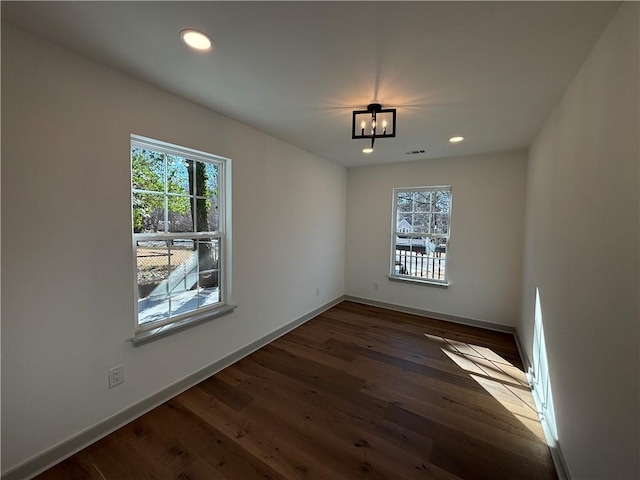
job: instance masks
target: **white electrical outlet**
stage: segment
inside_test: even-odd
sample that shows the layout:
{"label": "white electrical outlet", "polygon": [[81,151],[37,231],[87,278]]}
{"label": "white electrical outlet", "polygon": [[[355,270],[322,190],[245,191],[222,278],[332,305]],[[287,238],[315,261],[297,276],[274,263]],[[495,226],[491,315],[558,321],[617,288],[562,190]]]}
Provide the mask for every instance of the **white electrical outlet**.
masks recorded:
{"label": "white electrical outlet", "polygon": [[375,281],[373,284],[373,286],[374,290],[378,290],[379,288],[379,282]]}
{"label": "white electrical outlet", "polygon": [[112,388],[124,382],[124,369],[123,365],[118,365],[108,369],[108,378],[109,388]]}
{"label": "white electrical outlet", "polygon": [[320,294],[320,288],[316,288],[316,296],[319,296]]}

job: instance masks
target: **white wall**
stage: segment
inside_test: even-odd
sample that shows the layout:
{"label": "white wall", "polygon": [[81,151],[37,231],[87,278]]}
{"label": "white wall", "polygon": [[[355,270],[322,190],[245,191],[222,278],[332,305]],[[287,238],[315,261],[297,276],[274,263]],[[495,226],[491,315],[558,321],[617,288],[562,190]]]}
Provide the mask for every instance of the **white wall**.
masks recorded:
{"label": "white wall", "polygon": [[639,204],[639,69],[638,3],[624,3],[606,30],[530,148],[527,193],[526,237],[522,318],[517,329],[530,358],[532,351],[535,290],[539,290],[560,445],[573,479],[640,479],[639,410]]}
{"label": "white wall", "polygon": [[[194,104],[2,24],[2,472],[17,465],[343,294],[346,185],[345,169]],[[130,132],[233,158],[233,299],[238,309],[230,315],[134,349],[128,341],[134,329],[130,211],[129,136]],[[107,389],[107,368],[120,362],[125,366],[125,383],[111,390]]]}
{"label": "white wall", "polygon": [[[347,217],[347,250],[346,293],[353,296],[481,321],[515,327],[519,314],[526,152],[496,154],[428,160],[386,165],[354,168],[348,170]],[[452,185],[452,207],[449,274],[451,287],[445,288],[388,281],[384,276],[389,274],[391,233],[392,191],[394,187],[431,186],[429,185]],[[374,290],[374,282],[379,282],[379,290]]]}

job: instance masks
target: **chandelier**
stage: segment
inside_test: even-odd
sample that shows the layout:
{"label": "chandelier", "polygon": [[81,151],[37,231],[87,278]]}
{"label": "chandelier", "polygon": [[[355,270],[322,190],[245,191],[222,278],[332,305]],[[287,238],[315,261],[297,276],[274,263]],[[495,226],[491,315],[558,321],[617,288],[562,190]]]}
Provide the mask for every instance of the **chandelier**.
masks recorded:
{"label": "chandelier", "polygon": [[353,111],[352,122],[352,139],[371,139],[371,143],[370,147],[364,148],[362,153],[369,153],[373,152],[374,143],[376,138],[387,138],[396,136],[396,109],[383,109],[381,104],[377,103],[372,103],[368,105],[366,110],[359,110]]}

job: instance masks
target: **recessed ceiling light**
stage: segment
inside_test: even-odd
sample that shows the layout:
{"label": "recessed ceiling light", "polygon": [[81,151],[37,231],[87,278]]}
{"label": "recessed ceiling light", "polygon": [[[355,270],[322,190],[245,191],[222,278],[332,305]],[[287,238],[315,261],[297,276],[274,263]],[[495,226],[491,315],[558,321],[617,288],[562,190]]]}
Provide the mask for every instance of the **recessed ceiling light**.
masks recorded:
{"label": "recessed ceiling light", "polygon": [[458,143],[463,141],[464,139],[464,137],[460,136],[454,136],[449,139],[450,144],[451,143]]}
{"label": "recessed ceiling light", "polygon": [[372,153],[374,151],[373,148],[365,148],[361,150],[363,151],[362,152],[366,154]]}
{"label": "recessed ceiling light", "polygon": [[210,49],[213,43],[209,36],[201,32],[195,30],[189,29],[185,29],[180,32],[180,37],[185,44],[194,49],[201,51],[206,51]]}

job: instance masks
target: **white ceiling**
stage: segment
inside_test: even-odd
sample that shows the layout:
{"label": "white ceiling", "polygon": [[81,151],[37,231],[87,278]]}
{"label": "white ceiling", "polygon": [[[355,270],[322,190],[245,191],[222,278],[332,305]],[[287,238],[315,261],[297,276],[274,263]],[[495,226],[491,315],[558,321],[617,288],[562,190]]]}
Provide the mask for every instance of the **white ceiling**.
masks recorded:
{"label": "white ceiling", "polygon": [[[616,2],[180,2],[2,2],[2,20],[48,39],[338,163],[349,166],[473,154],[526,148],[579,68],[620,4]],[[351,139],[351,111],[374,101],[398,110],[397,138],[377,140],[375,153],[367,156],[360,151],[368,141]],[[208,54],[190,52],[179,40],[179,31],[188,27],[199,29],[213,36],[216,48]],[[462,144],[452,145],[446,140],[454,134],[467,138]],[[425,149],[426,154],[410,156],[404,152]]]}

